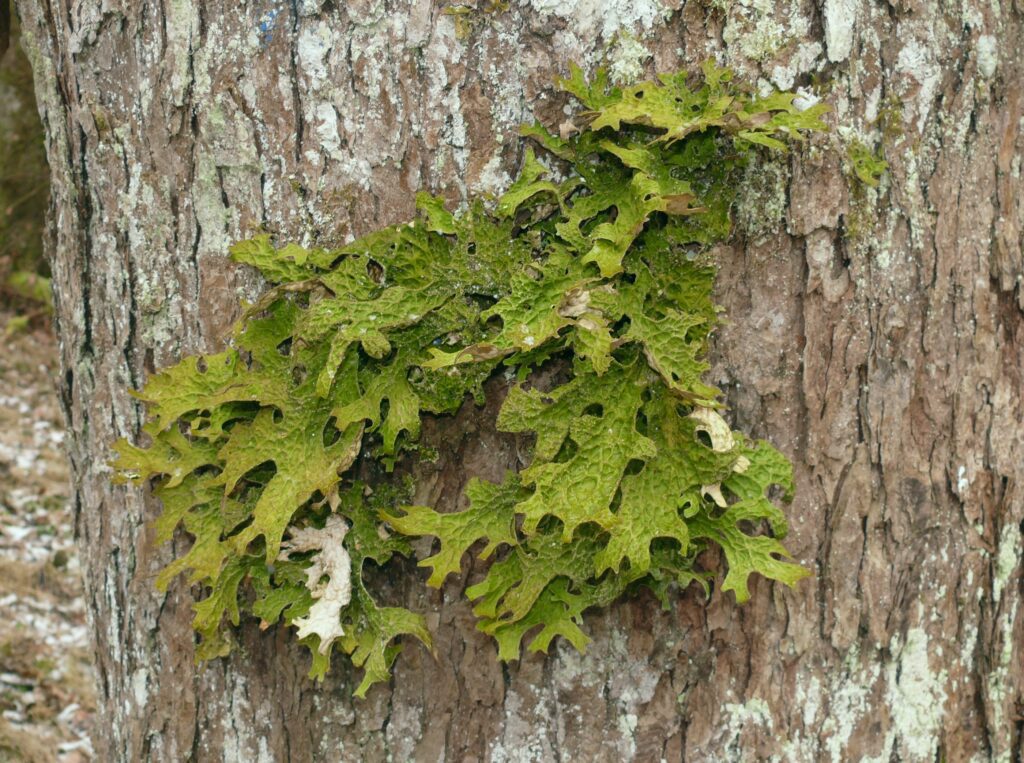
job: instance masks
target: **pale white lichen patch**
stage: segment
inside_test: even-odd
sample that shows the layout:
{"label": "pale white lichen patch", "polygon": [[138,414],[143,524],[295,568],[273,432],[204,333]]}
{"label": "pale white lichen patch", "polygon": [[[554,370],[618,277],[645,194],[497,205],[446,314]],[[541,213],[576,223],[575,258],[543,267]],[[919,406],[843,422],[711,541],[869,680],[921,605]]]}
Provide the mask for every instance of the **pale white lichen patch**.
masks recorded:
{"label": "pale white lichen patch", "polygon": [[840,62],[849,57],[853,43],[853,32],[859,3],[854,0],[825,0],[823,14],[826,49],[829,60],[833,62]]}
{"label": "pale white lichen patch", "polygon": [[623,737],[631,737],[634,735],[638,725],[638,718],[636,714],[632,713],[626,713],[619,717],[618,726]]}
{"label": "pale white lichen patch", "polygon": [[974,652],[977,644],[978,634],[978,628],[976,623],[969,622],[964,625],[964,637],[960,647],[960,661],[964,669],[961,680],[966,683],[970,680],[969,677],[974,667]]}
{"label": "pale white lichen patch", "polygon": [[600,674],[600,664],[593,652],[580,652],[560,638],[555,644],[557,652],[557,658],[553,663],[552,669],[554,682],[560,685],[569,685],[578,681],[582,687],[591,688],[598,683]]}
{"label": "pale white lichen patch", "polygon": [[822,686],[817,676],[811,675],[807,682],[798,681],[795,692],[795,707],[799,709],[805,733],[799,729],[791,731],[778,752],[773,754],[770,759],[771,763],[777,763],[821,759],[818,717],[822,709]]}
{"label": "pale white lichen patch", "polygon": [[957,492],[962,496],[968,488],[970,484],[966,474],[966,466],[960,465],[958,469],[957,478]]}
{"label": "pale white lichen patch", "polygon": [[[825,718],[820,727],[820,734],[824,742],[824,749],[832,763],[839,763],[847,758],[846,751],[854,731],[870,709],[870,698],[881,674],[881,670],[877,662],[870,661],[866,667],[861,666],[860,646],[855,642],[844,656],[841,670],[830,681],[825,692],[827,699]],[[807,715],[805,711],[804,719],[807,726]]]}
{"label": "pale white lichen patch", "polygon": [[[786,63],[777,65],[772,69],[771,80],[776,87],[782,90],[792,90],[797,77],[806,72],[811,71],[819,66],[819,59],[823,52],[822,45],[818,41],[802,42]],[[817,96],[801,87],[798,91],[798,98],[794,99],[794,103],[800,110],[805,110],[820,100]]]}
{"label": "pale white lichen patch", "polygon": [[737,729],[748,723],[752,723],[764,726],[769,729],[773,728],[774,723],[768,703],[760,697],[753,697],[743,704],[733,703],[727,703],[723,706],[729,718],[730,729]]}
{"label": "pale white lichen patch", "polygon": [[181,107],[185,103],[187,92],[192,80],[190,69],[192,62],[192,53],[200,36],[200,24],[201,16],[189,3],[173,2],[166,5],[164,17],[164,32],[166,36],[164,56],[166,61],[170,62],[171,74],[171,98],[174,105]]}
{"label": "pale white lichen patch", "polygon": [[812,675],[806,686],[798,684],[796,696],[798,704],[802,709],[802,719],[805,726],[809,728],[814,728],[821,709],[821,685],[818,677]]}
{"label": "pale white lichen patch", "polygon": [[565,19],[577,36],[583,39],[594,39],[599,35],[606,40],[610,40],[621,30],[650,30],[656,22],[666,17],[671,12],[658,0],[530,0],[530,7],[542,17],[552,15]]}
{"label": "pale white lichen patch", "polygon": [[[494,94],[491,100],[490,114],[495,126],[495,140],[500,143],[508,143],[506,135],[517,133],[520,124],[533,121],[532,102],[524,97],[522,81],[528,77],[531,70],[528,57],[516,61],[514,70],[511,75],[505,61],[500,67],[494,63],[487,68],[487,77]],[[510,47],[518,43],[513,37],[505,43]]]}
{"label": "pale white lichen patch", "polygon": [[[350,40],[349,51],[353,67],[358,69],[362,75],[356,80],[357,90],[367,96],[369,104],[376,109],[379,101],[383,96],[384,74],[389,63],[388,35],[384,35],[375,27],[364,27]],[[401,37],[402,15],[396,14],[390,21],[394,28],[393,34],[397,37]]]}
{"label": "pale white lichen patch", "polygon": [[778,157],[758,157],[749,162],[744,171],[743,178],[735,204],[734,211],[737,227],[753,240],[761,240],[768,235],[778,231],[785,215],[788,199],[789,167],[787,162]]}
{"label": "pale white lichen patch", "polygon": [[[810,21],[797,0],[792,0],[788,3],[775,3],[770,0],[736,0],[723,8],[727,14],[722,36],[726,46],[727,64],[741,69],[745,68],[747,61],[766,62],[795,44],[807,41],[810,29]],[[799,47],[790,58],[789,65],[792,69],[789,75],[779,74],[784,80],[801,73],[807,62],[803,60],[814,49],[810,47],[801,52]],[[763,90],[771,87],[765,80]],[[818,43],[806,43],[813,46]]]}
{"label": "pale white lichen patch", "polygon": [[144,668],[138,668],[132,673],[131,680],[133,696],[138,707],[145,707],[148,701],[149,694],[148,689],[149,678],[148,671]]}
{"label": "pale white lichen patch", "polygon": [[785,27],[774,17],[774,5],[768,0],[738,0],[732,4],[724,27],[722,36],[729,52],[737,51],[748,59],[755,61],[765,61],[771,58],[785,43],[787,35]]}
{"label": "pale white lichen patch", "polygon": [[774,722],[769,705],[765,700],[759,697],[752,697],[744,703],[726,703],[722,706],[725,717],[725,738],[723,746],[733,754],[737,753],[741,744],[740,738],[744,728],[750,725],[760,726],[770,732],[774,727]]}
{"label": "pale white lichen patch", "polygon": [[504,167],[500,150],[495,152],[481,170],[475,185],[475,190],[482,193],[497,196],[504,192],[513,181]]}
{"label": "pale white lichen patch", "polygon": [[435,64],[437,68],[437,97],[440,107],[447,116],[440,130],[441,142],[444,148],[436,152],[433,163],[433,173],[438,176],[445,175],[447,166],[450,160],[455,166],[455,182],[463,198],[467,197],[465,178],[469,155],[469,145],[466,120],[463,114],[460,92],[458,88],[447,88],[448,79],[443,62],[439,60]]}
{"label": "pale white lichen patch", "polygon": [[351,601],[351,560],[343,542],[349,527],[340,515],[331,515],[323,528],[291,528],[289,538],[282,542],[280,558],[287,559],[290,554],[315,551],[310,567],[306,571],[306,586],[316,601],[307,615],[294,621],[300,639],[316,634],[320,638],[319,652],[327,655],[334,640],[345,634],[341,624],[341,612]]}
{"label": "pale white lichen patch", "polygon": [[1002,645],[992,670],[987,678],[986,687],[992,711],[994,735],[994,751],[993,759],[1002,763],[1010,763],[1010,726],[1006,721],[1006,712],[1014,702],[1014,683],[1011,674],[1011,666],[1015,641],[1013,632],[1017,614],[1019,599],[1013,599],[1013,605],[998,620],[999,637]]}
{"label": "pale white lichen patch", "polygon": [[1013,522],[1008,522],[1002,531],[998,548],[994,562],[995,566],[993,578],[993,599],[996,606],[1000,603],[1003,591],[1015,568],[1020,564],[1022,552],[1020,528]]}
{"label": "pale white lichen patch", "polygon": [[327,102],[322,102],[316,106],[316,118],[314,122],[314,129],[322,148],[332,159],[339,161],[343,158],[340,152],[341,139],[339,134],[337,114],[332,104]]}
{"label": "pale white lichen patch", "polygon": [[911,35],[907,34],[902,48],[897,57],[896,72],[916,82],[918,91],[904,101],[903,123],[908,125],[915,124],[919,134],[923,133],[929,112],[941,80],[942,67],[936,59],[935,52],[929,44],[920,42]]}
{"label": "pale white lichen patch", "polygon": [[609,50],[608,61],[608,71],[610,79],[616,84],[625,85],[635,83],[644,76],[644,62],[651,58],[651,52],[636,37],[625,33],[619,35]]}
{"label": "pale white lichen patch", "polygon": [[997,69],[999,56],[996,37],[990,35],[982,35],[978,38],[977,47],[977,56],[979,72],[987,79],[993,77]]}
{"label": "pale white lichen patch", "polygon": [[549,738],[547,723],[540,719],[552,718],[552,709],[548,706],[547,695],[528,686],[523,686],[521,690],[536,693],[535,701],[530,708],[518,691],[510,691],[505,697],[505,722],[503,736],[493,743],[490,752],[490,760],[494,763],[539,763],[553,758],[554,746]]}
{"label": "pale white lichen patch", "polygon": [[[609,632],[599,647],[582,654],[562,639],[556,642],[557,656],[552,665],[553,684],[566,690],[584,687],[589,695],[598,690],[614,708],[614,719],[609,721],[609,730],[604,743],[613,751],[609,753],[617,760],[633,760],[637,753],[636,732],[643,709],[653,698],[666,668],[652,660],[649,655],[634,656],[630,650],[628,634],[621,628],[614,628]],[[558,711],[562,714],[572,715],[573,709],[562,706]],[[559,730],[564,726],[559,715]]]}
{"label": "pale white lichen patch", "polygon": [[299,35],[297,46],[297,57],[299,65],[309,78],[309,88],[313,91],[319,91],[327,82],[327,68],[326,59],[332,45],[332,29],[324,22],[320,22],[314,25],[305,27]]}
{"label": "pale white lichen patch", "polygon": [[[220,695],[224,706],[213,716],[221,719],[220,726],[221,744],[224,760],[246,760],[255,763],[273,763],[274,758],[258,730],[266,727],[270,723],[271,707],[270,702],[265,699],[257,706],[253,708],[250,698],[250,688],[244,677],[237,673],[230,677],[231,684],[230,692]],[[253,723],[247,724],[237,723],[237,719],[242,717],[253,718]]]}
{"label": "pale white lichen patch", "polygon": [[894,743],[898,744],[904,759],[917,760],[933,760],[939,743],[938,734],[945,711],[948,671],[944,668],[935,671],[931,664],[928,634],[921,628],[910,628],[902,648],[898,635],[893,637],[889,650],[898,657],[890,664],[889,683],[886,696],[893,722]]}

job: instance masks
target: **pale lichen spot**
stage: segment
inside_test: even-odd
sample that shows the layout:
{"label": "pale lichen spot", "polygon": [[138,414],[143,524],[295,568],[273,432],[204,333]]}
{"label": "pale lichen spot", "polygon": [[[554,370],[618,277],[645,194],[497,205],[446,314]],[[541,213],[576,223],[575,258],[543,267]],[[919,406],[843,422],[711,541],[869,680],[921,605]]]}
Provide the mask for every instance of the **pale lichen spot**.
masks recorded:
{"label": "pale lichen spot", "polygon": [[893,637],[889,650],[898,657],[890,664],[890,679],[886,696],[892,717],[896,744],[906,758],[917,760],[933,760],[939,743],[938,734],[945,711],[948,672],[945,668],[936,670],[931,665],[928,633],[921,628],[911,628],[907,634],[905,643],[901,646],[898,635]]}
{"label": "pale lichen spot", "polygon": [[988,79],[993,77],[997,69],[999,57],[996,38],[991,35],[983,35],[979,37],[977,44],[977,51],[978,69],[982,76]]}
{"label": "pale lichen spot", "polygon": [[1016,523],[1008,521],[1001,534],[998,549],[995,560],[995,567],[993,579],[993,602],[998,605],[1001,599],[1003,591],[1014,570],[1021,563],[1021,533]]}
{"label": "pale lichen spot", "polygon": [[636,37],[628,34],[620,34],[611,48],[608,57],[608,70],[610,79],[617,84],[624,85],[631,84],[639,80],[644,75],[644,62],[651,58],[652,54]]}
{"label": "pale lichen spot", "polygon": [[656,22],[666,17],[672,12],[657,0],[531,0],[530,5],[541,17],[554,15],[571,21],[576,34],[585,39],[592,39],[598,35],[609,41],[621,30],[650,30]]}

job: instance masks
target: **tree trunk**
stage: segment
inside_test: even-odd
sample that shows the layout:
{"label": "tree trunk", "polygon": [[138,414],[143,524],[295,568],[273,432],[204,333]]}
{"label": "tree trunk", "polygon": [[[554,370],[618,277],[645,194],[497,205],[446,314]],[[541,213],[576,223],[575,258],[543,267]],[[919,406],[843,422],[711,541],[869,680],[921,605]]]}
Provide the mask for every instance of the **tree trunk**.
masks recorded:
{"label": "tree trunk", "polygon": [[[421,0],[294,0],[290,2],[17,0],[46,131],[53,182],[51,253],[62,347],[63,393],[99,679],[98,756],[103,761],[440,760],[1012,760],[1020,757],[1024,704],[1024,581],[1021,552],[1024,517],[1024,295],[1022,291],[1024,12],[1021,0],[878,4],[862,0],[709,3],[650,0],[472,1],[473,9]],[[473,193],[500,191],[521,154],[516,127],[535,118],[555,126],[565,118],[552,82],[574,59],[587,67],[606,61],[620,77],[695,66],[711,55],[753,82],[821,86],[836,130],[781,160],[752,169],[737,215],[745,230],[719,251],[719,298],[731,322],[717,335],[713,379],[726,390],[735,426],[772,439],[797,465],[789,547],[816,574],[792,591],[757,579],[748,605],[689,589],[668,613],[644,596],[589,615],[590,651],[581,657],[564,644],[502,667],[488,638],[476,632],[458,580],[435,594],[412,564],[390,571],[392,597],[427,615],[437,639],[437,658],[408,643],[390,684],[353,701],[353,672],[340,658],[325,684],[313,685],[292,633],[243,624],[233,657],[195,668],[189,588],[180,582],[160,596],[153,575],[171,557],[146,528],[159,509],[144,491],[109,484],[110,443],[139,431],[143,413],[127,391],[182,354],[221,348],[241,297],[254,298],[259,280],[227,259],[228,244],[262,228],[285,240],[327,245],[412,216],[415,190],[426,187],[457,203]],[[514,443],[493,432],[494,410],[470,410],[424,430],[446,457],[421,478],[422,499],[453,506],[468,475],[497,477],[517,460]],[[855,176],[865,147],[882,153],[890,166],[877,190]]]}

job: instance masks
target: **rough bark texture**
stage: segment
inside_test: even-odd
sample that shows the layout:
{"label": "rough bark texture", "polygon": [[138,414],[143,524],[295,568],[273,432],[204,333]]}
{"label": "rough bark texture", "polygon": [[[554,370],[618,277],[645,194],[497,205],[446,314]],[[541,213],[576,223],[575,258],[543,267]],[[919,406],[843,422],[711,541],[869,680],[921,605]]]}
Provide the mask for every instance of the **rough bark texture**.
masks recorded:
{"label": "rough bark texture", "polygon": [[[1022,292],[1024,8],[1019,0],[848,0],[709,3],[649,0],[486,2],[466,14],[430,0],[300,0],[251,3],[187,0],[16,0],[34,66],[54,180],[52,243],[70,447],[100,680],[99,757],[108,761],[433,760],[1012,760],[1021,755],[1024,621],[1021,525],[1024,520],[1024,296]],[[437,596],[422,587],[423,572],[399,566],[382,585],[415,609],[430,612],[438,643],[436,660],[414,644],[399,659],[392,684],[353,702],[351,671],[341,665],[317,688],[290,633],[244,626],[233,658],[194,668],[189,590],[182,584],[159,596],[151,581],[170,551],[153,545],[146,525],[158,509],[143,492],[109,485],[109,444],[139,428],[142,414],[126,390],[182,354],[221,347],[239,296],[254,296],[259,283],[225,257],[228,243],[262,227],[287,240],[328,244],[411,216],[415,189],[428,187],[457,202],[471,192],[500,190],[519,157],[515,126],[536,117],[557,125],[564,102],[550,85],[571,59],[589,66],[607,59],[618,76],[694,65],[711,54],[748,77],[785,86],[822,83],[840,130],[785,159],[754,169],[739,215],[748,231],[720,251],[720,300],[732,321],[716,338],[714,379],[726,388],[736,426],[775,441],[797,464],[798,497],[792,508],[791,549],[816,575],[793,591],[757,581],[749,605],[688,591],[668,613],[644,597],[587,617],[594,643],[585,657],[563,646],[504,668],[473,623],[457,582]],[[427,427],[447,458],[423,479],[423,497],[452,506],[467,475],[495,476],[517,460],[516,448],[486,424],[495,411],[466,411],[454,422]],[[882,150],[891,170],[876,192],[853,178],[847,151],[859,141]]]}

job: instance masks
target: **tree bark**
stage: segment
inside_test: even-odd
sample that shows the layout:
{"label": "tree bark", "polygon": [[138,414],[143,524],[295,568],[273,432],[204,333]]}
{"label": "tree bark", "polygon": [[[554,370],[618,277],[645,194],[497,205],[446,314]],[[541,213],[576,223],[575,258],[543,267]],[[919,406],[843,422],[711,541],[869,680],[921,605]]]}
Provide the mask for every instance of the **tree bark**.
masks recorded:
{"label": "tree bark", "polygon": [[[1021,0],[945,2],[847,0],[711,3],[650,0],[475,2],[469,12],[429,0],[234,2],[187,0],[15,0],[33,66],[53,179],[51,242],[70,454],[99,679],[98,757],[103,761],[442,760],[1019,760],[1024,712],[1024,578],[1021,555],[1024,514],[1024,295],[1023,291],[1024,11]],[[257,277],[227,260],[229,243],[264,228],[283,241],[327,245],[412,216],[414,191],[426,187],[457,203],[473,193],[501,191],[521,154],[516,127],[535,118],[558,125],[565,100],[551,85],[573,59],[588,67],[606,60],[618,76],[696,66],[711,55],[759,85],[821,85],[836,129],[781,160],[752,169],[739,215],[745,230],[719,250],[719,299],[731,321],[716,337],[713,377],[726,391],[735,427],[772,439],[797,465],[789,547],[816,574],[793,591],[756,580],[749,605],[688,590],[668,613],[644,596],[587,616],[592,643],[585,657],[562,645],[502,667],[488,638],[476,632],[458,580],[434,594],[413,564],[395,566],[380,583],[391,599],[430,614],[438,656],[408,643],[390,684],[353,701],[353,673],[340,658],[326,683],[314,686],[292,633],[244,624],[232,657],[195,668],[190,591],[182,582],[158,595],[153,575],[170,557],[147,528],[159,509],[144,491],[109,484],[110,443],[137,434],[144,415],[127,391],[184,353],[219,349],[243,297],[258,294]],[[421,499],[453,507],[468,476],[496,477],[518,461],[515,443],[493,432],[493,404],[424,429],[445,456],[433,471],[421,470]],[[882,152],[890,167],[876,191],[854,177],[850,151],[860,143]]]}

